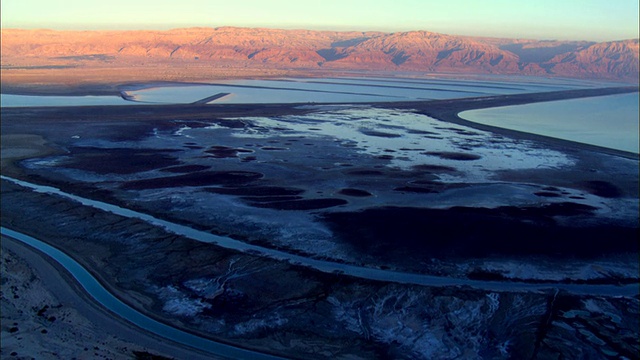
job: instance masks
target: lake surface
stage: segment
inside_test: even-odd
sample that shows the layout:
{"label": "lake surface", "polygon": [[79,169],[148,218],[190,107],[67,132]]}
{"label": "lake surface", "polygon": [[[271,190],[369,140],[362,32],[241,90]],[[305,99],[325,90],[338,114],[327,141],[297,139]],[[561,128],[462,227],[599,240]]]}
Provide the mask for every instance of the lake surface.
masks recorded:
{"label": "lake surface", "polygon": [[461,112],[459,116],[464,119],[483,124],[542,135],[636,153],[639,153],[639,102],[638,93],[566,100],[468,111]]}
{"label": "lake surface", "polygon": [[239,80],[202,84],[159,86],[127,91],[127,95],[138,101],[148,103],[194,102],[219,93],[230,93],[210,103],[223,103],[342,103],[381,102],[448,99],[470,97],[514,94],[519,93],[564,90],[591,87],[591,83],[571,82],[547,79],[508,81],[502,82],[496,81],[456,79],[362,78],[285,78],[268,80]]}
{"label": "lake surface", "polygon": [[[449,99],[566,90],[617,85],[609,83],[571,79],[555,79],[532,77],[488,76],[471,76],[456,78],[438,77],[428,78],[383,78],[377,77],[361,78],[357,77],[323,78],[286,78],[262,80],[231,80],[197,84],[157,83],[122,90],[127,100],[120,96],[31,96],[7,94],[0,94],[1,107],[62,106],[94,106],[160,104],[187,104],[202,101],[216,95],[221,95],[207,103],[216,104],[269,103],[297,103],[302,104],[384,102]],[[469,111],[459,114],[465,119],[485,124],[544,135],[638,153],[638,94],[629,94],[595,98],[582,99]]]}
{"label": "lake surface", "polygon": [[119,105],[131,105],[136,103],[128,101],[119,96],[42,96],[26,95],[0,94],[0,103],[2,107],[35,107],[58,106],[96,106]]}
{"label": "lake surface", "polygon": [[452,78],[437,77],[431,78],[357,78],[353,77],[333,78],[286,78],[263,80],[230,80],[196,84],[161,83],[121,89],[130,100],[117,96],[36,96],[0,94],[0,103],[2,107],[61,106],[87,106],[145,104],[190,104],[218,94],[229,94],[208,102],[217,104],[266,103],[351,103],[447,99],[575,89],[611,85],[578,80],[494,76],[486,77]]}

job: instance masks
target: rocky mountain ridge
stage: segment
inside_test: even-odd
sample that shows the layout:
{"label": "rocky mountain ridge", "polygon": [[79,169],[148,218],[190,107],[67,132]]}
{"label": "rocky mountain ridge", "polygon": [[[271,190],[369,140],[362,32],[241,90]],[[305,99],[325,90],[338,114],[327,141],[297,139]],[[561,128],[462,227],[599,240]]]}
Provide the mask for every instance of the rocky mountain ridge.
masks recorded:
{"label": "rocky mountain ridge", "polygon": [[350,32],[221,27],[176,29],[164,31],[68,31],[2,29],[2,69],[39,65],[62,66],[96,66],[158,64],[169,66],[183,66],[187,64],[210,67],[251,68],[397,71],[439,73],[513,74],[607,79],[637,82],[639,74],[638,39],[597,43],[584,41],[548,41],[455,36],[423,31],[387,33],[377,32]]}

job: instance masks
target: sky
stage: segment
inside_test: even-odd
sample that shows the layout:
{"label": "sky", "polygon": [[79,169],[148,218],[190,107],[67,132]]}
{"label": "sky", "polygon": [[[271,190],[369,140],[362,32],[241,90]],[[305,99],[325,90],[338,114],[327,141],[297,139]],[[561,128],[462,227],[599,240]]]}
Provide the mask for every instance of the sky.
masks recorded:
{"label": "sky", "polygon": [[416,30],[424,30],[454,35],[484,36],[514,38],[603,41],[639,38],[639,0],[383,0],[192,0],[170,1],[148,0],[114,0],[102,1],[68,0],[1,0],[1,28],[43,28],[64,30],[133,29],[165,29],[202,26],[207,27],[233,26],[289,29],[374,31],[393,32]]}

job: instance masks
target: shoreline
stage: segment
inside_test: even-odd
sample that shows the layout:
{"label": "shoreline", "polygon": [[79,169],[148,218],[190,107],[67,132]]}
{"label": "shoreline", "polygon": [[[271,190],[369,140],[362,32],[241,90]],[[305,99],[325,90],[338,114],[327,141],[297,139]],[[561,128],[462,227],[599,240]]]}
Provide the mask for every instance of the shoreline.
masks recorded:
{"label": "shoreline", "polygon": [[[23,121],[36,125],[44,121],[64,124],[65,121],[76,121],[89,123],[112,122],[127,122],[131,121],[146,122],[158,119],[174,119],[177,114],[183,119],[196,120],[204,120],[225,117],[241,117],[255,115],[266,116],[270,114],[284,114],[307,113],[315,110],[315,104],[308,109],[301,108],[299,104],[281,104],[199,105],[156,105],[80,107],[18,108],[2,108],[3,116],[7,115],[10,122]],[[465,125],[474,128],[480,128],[478,124],[459,118],[458,113],[464,110],[466,106],[494,104],[504,102],[529,101],[533,102],[549,100],[540,100],[545,97],[540,94],[526,94],[525,99],[511,96],[500,96],[487,99],[464,99],[403,103],[399,106],[395,103],[369,103],[364,105],[376,107],[391,108],[406,108],[441,120]],[[569,141],[493,127],[485,126],[485,130],[495,133],[503,134],[516,139],[528,139],[540,141],[552,148],[560,148],[573,153],[576,149],[587,156],[595,156],[586,153],[591,151],[633,159],[637,158],[623,152],[615,151],[611,152],[606,149]],[[597,96],[589,92],[572,94],[576,97]],[[630,90],[627,88],[626,92],[638,91],[636,89]],[[602,89],[592,89],[607,92]],[[90,113],[90,120],[86,117]]]}
{"label": "shoreline", "polygon": [[636,160],[640,159],[640,154],[579,142],[521,131],[483,124],[460,118],[459,113],[466,111],[537,103],[553,101],[613,95],[639,92],[640,88],[632,87],[617,87],[613,88],[605,88],[522,94],[446,100],[440,100],[422,103],[417,102],[403,103],[401,108],[415,108],[419,113],[447,122],[470,127],[479,130],[487,131],[517,139],[537,141],[554,146],[592,151]]}
{"label": "shoreline", "polygon": [[[465,288],[462,288],[458,290],[462,291],[477,292],[479,292],[478,291]],[[188,356],[186,357],[177,357],[180,358],[193,358],[195,357]],[[554,288],[552,284],[548,284],[550,288]],[[164,343],[162,341],[158,339],[160,345]],[[575,295],[572,295],[570,296],[575,297]],[[366,281],[362,283],[368,283]],[[155,350],[157,349],[155,348],[151,348]],[[59,283],[61,282],[57,282],[55,283]],[[539,296],[543,296],[545,295],[541,295]],[[587,295],[587,297],[591,297],[589,296]],[[153,341],[153,337],[152,335],[152,339]],[[562,292],[563,294],[565,293],[563,292]],[[4,245],[4,240],[3,243]],[[69,277],[68,279],[70,279]],[[73,280],[72,278],[71,280]],[[507,281],[506,283],[508,283]],[[445,291],[444,289],[443,291]]]}
{"label": "shoreline", "polygon": [[[302,109],[303,106],[343,105],[366,106],[390,109],[407,109],[440,120],[518,139],[538,141],[551,145],[592,151],[636,160],[640,159],[640,154],[584,143],[478,123],[461,118],[459,114],[464,111],[573,99],[640,92],[640,88],[633,86],[627,86],[531,93],[438,100],[388,102],[336,103],[257,103],[235,104],[205,104],[200,100],[190,104],[145,104],[132,99],[123,88],[130,85],[117,85],[114,93],[109,93],[135,103],[133,104],[117,105],[64,106],[12,107],[1,107],[4,116],[19,116],[24,109],[29,109],[29,113],[38,112],[48,116],[53,116],[57,113],[76,113],[93,109],[99,110],[101,120],[117,121],[116,117],[126,118],[140,112],[148,116],[152,114],[159,119],[167,119],[179,113],[181,118],[195,120],[208,117],[213,110],[218,117],[236,117],[302,114],[312,112],[313,108]],[[150,82],[145,84],[152,87],[158,84],[170,84],[177,86],[184,84],[201,84],[197,82]],[[94,94],[83,89],[78,89],[68,95],[78,96]],[[29,95],[60,95],[36,91]],[[137,83],[136,87],[145,87],[144,83]],[[185,116],[184,110],[189,111],[189,116]]]}
{"label": "shoreline", "polygon": [[[169,79],[151,76],[133,80],[132,77],[99,79],[87,82],[75,81],[58,81],[46,78],[50,81],[30,81],[23,79],[15,79],[9,74],[5,74],[0,90],[2,94],[45,96],[82,96],[91,95],[95,96],[104,95],[121,96],[122,91],[149,89],[160,87],[198,85],[205,85],[220,81],[255,80],[270,80],[288,78],[316,79],[331,78],[343,78],[366,79],[371,77],[389,80],[411,80],[415,81],[450,80],[469,80],[465,74],[445,73],[430,74],[414,73],[376,72],[371,73],[367,72],[330,70],[306,71],[295,70],[283,71],[278,71],[272,74],[264,74],[263,69],[255,73],[241,74],[210,74],[206,77],[200,77],[180,79]],[[640,83],[629,81],[619,81],[608,79],[595,79],[610,87],[639,87]],[[539,76],[514,75],[513,77],[522,80],[533,79],[546,79],[571,81],[580,80],[591,80],[587,78],[551,77]],[[480,79],[495,81],[490,74],[479,74]],[[509,86],[510,81],[504,83]]]}

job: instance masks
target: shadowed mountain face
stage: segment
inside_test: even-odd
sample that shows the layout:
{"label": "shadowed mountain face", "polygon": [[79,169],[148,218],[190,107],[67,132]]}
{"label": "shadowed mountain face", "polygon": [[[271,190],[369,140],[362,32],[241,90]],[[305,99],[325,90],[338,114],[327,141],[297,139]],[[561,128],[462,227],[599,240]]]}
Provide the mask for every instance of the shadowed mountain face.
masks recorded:
{"label": "shadowed mountain face", "polygon": [[464,37],[421,31],[396,33],[308,31],[222,27],[178,29],[166,31],[67,31],[3,29],[2,49],[4,69],[44,66],[104,67],[127,65],[138,66],[154,63],[215,67],[259,67],[279,69],[317,69],[446,72],[546,75],[638,81],[638,39],[598,43],[582,41],[546,41]]}

